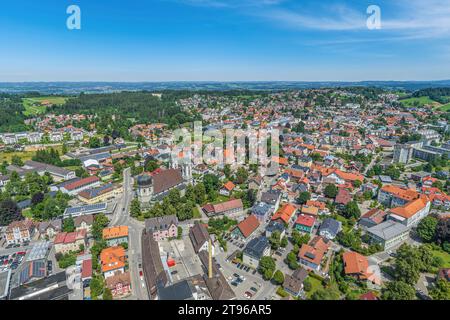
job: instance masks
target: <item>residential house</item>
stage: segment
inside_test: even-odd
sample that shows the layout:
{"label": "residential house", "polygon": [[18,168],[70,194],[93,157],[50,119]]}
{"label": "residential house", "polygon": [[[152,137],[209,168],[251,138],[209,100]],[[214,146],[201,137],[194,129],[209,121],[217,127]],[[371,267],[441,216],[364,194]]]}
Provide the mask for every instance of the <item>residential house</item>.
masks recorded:
{"label": "residential house", "polygon": [[131,278],[130,273],[129,271],[125,272],[122,272],[118,271],[120,272],[115,272],[113,276],[106,278],[106,287],[111,290],[111,291],[113,298],[121,298],[127,296],[131,294]]}
{"label": "residential house", "polygon": [[178,219],[176,215],[169,215],[167,216],[150,218],[145,220],[145,227],[148,233],[153,235],[154,241],[162,241],[171,238],[176,238],[178,234]]}
{"label": "residential house", "polygon": [[76,230],[76,231],[85,230],[86,230],[87,233],[91,232],[92,227],[94,220],[94,215],[90,214],[86,215],[81,215],[74,218],[74,223]]}
{"label": "residential house", "polygon": [[256,216],[254,215],[250,215],[242,221],[233,229],[231,233],[234,237],[239,238],[247,239],[248,238],[257,230],[260,224]]}
{"label": "residential house", "polygon": [[220,189],[219,193],[222,195],[226,196],[230,196],[235,187],[236,187],[234,183],[230,181],[228,181],[228,182],[224,184],[222,188]]}
{"label": "residential house", "polygon": [[286,230],[286,225],[282,222],[279,220],[275,221],[270,221],[265,230],[265,236],[268,238],[270,238],[273,233],[277,231],[280,233],[280,238],[282,238],[285,236]]}
{"label": "residential house", "polygon": [[274,211],[273,210],[273,206],[263,202],[258,202],[253,206],[251,210],[252,214],[256,216],[256,217],[260,223],[265,223],[269,218]]}
{"label": "residential house", "polygon": [[319,228],[319,235],[325,238],[330,240],[334,239],[341,230],[342,228],[342,224],[341,222],[331,218],[325,218]]}
{"label": "residential house", "polygon": [[352,196],[349,191],[343,188],[339,188],[339,189],[338,193],[335,199],[335,202],[338,208],[342,209],[343,208],[350,202],[352,201]]}
{"label": "residential house", "polygon": [[297,207],[289,203],[286,203],[273,215],[271,220],[273,221],[277,221],[278,220],[283,222],[287,225],[289,225],[289,224],[293,218],[297,210]]}
{"label": "residential house", "polygon": [[295,223],[295,229],[301,232],[310,233],[311,233],[314,227],[316,221],[315,217],[310,215],[305,214],[301,213],[298,217]]}
{"label": "residential house", "polygon": [[118,272],[121,273],[125,272],[126,258],[126,254],[124,248],[120,246],[116,246],[103,249],[100,254],[101,270],[105,278],[106,279],[113,276]]}
{"label": "residential house", "polygon": [[275,212],[276,211],[278,210],[281,199],[281,192],[273,190],[270,191],[261,193],[261,202],[265,203],[269,205],[273,206]]}
{"label": "residential house", "polygon": [[39,223],[38,230],[41,238],[53,239],[56,235],[58,233],[62,231],[62,219],[57,218],[49,221],[44,221]]}
{"label": "residential house", "polygon": [[314,206],[303,205],[301,210],[301,214],[308,215],[313,217],[317,217],[319,213],[319,208],[318,208]]}
{"label": "residential house", "polygon": [[251,240],[243,250],[243,264],[255,269],[258,267],[259,261],[263,256],[270,256],[270,244],[268,239],[264,236],[260,236]]}
{"label": "residential house", "polygon": [[255,176],[250,178],[248,184],[248,188],[251,190],[259,190],[263,182],[263,178],[260,176]]}
{"label": "residential house", "polygon": [[303,244],[300,250],[298,255],[299,263],[303,266],[308,270],[320,271],[322,261],[326,254],[330,246],[329,240],[319,236],[315,236],[308,244]]}
{"label": "residential house", "polygon": [[290,294],[295,297],[299,297],[303,290],[303,284],[308,275],[308,273],[305,269],[300,267],[294,271],[292,275],[286,275],[283,284],[283,289]]}
{"label": "residential house", "polygon": [[346,251],[348,252],[344,252],[342,256],[344,265],[344,271],[345,275],[353,277],[359,280],[367,280],[373,276],[373,273],[369,269],[369,263],[366,257],[356,252],[350,251]]}
{"label": "residential house", "polygon": [[87,240],[86,235],[86,230],[79,230],[81,231],[69,232],[70,233],[65,232],[61,232],[57,234],[55,238],[54,243],[55,252],[65,254],[71,252],[76,252],[80,250],[81,246],[86,247]]}
{"label": "residential house", "polygon": [[123,243],[127,243],[128,245],[128,226],[115,226],[103,229],[103,233],[102,234],[103,240],[105,240],[108,246],[117,246]]}

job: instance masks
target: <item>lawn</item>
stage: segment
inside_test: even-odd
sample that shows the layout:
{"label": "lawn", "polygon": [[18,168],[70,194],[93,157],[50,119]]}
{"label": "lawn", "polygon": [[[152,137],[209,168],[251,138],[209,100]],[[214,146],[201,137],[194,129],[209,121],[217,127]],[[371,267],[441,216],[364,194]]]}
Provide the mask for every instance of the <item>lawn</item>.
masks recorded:
{"label": "lawn", "polygon": [[193,212],[193,216],[194,220],[196,218],[201,218],[202,216],[198,208],[199,207],[194,207]]}
{"label": "lawn", "polygon": [[433,250],[433,255],[437,257],[441,257],[443,259],[444,263],[442,267],[445,268],[450,268],[450,254],[442,250]]}
{"label": "lawn", "polygon": [[307,279],[311,283],[312,287],[312,289],[308,292],[306,292],[306,296],[309,300],[311,297],[313,293],[320,289],[324,289],[324,286],[323,286],[321,281],[315,278],[309,276]]}
{"label": "lawn", "polygon": [[443,105],[439,107],[440,112],[441,111],[445,111],[444,112],[450,111],[450,103]]}
{"label": "lawn", "polygon": [[0,163],[3,163],[3,161],[8,161],[6,162],[11,163],[11,160],[13,156],[19,156],[22,160],[23,161],[32,160],[30,159],[34,156],[35,152],[28,152],[22,151],[24,152],[0,152]]}
{"label": "lawn", "polygon": [[55,105],[60,105],[65,103],[68,98],[66,97],[49,96],[49,97],[23,98],[23,103],[25,110],[24,115],[28,116],[32,116],[41,114],[45,112],[46,110],[46,106],[41,104],[43,101],[47,101]]}
{"label": "lawn", "polygon": [[414,107],[417,102],[420,105],[418,106],[431,105],[439,105],[439,103],[431,99],[427,96],[423,96],[423,97],[405,99],[400,101],[404,106],[413,107]]}

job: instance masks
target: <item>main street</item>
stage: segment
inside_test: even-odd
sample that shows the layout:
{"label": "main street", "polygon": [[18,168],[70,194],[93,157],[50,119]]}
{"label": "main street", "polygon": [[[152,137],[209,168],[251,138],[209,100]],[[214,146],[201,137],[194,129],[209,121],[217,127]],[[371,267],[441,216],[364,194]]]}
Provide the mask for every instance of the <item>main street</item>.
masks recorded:
{"label": "main street", "polygon": [[141,262],[141,235],[144,228],[144,224],[135,220],[130,217],[130,207],[133,196],[133,181],[130,168],[126,168],[123,172],[123,196],[119,201],[110,223],[111,226],[118,225],[125,225],[129,227],[128,261],[132,285],[133,298],[140,300],[148,300],[148,294],[144,283],[139,274],[139,265]]}

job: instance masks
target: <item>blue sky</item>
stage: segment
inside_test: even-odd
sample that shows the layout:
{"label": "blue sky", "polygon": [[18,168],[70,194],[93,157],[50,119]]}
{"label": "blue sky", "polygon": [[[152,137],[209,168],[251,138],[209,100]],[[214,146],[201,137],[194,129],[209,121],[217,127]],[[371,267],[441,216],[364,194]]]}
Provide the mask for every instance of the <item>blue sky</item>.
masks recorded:
{"label": "blue sky", "polygon": [[[341,0],[160,0],[17,0],[1,2],[0,10],[0,81],[207,81],[288,80],[311,81],[407,80],[433,80],[450,79],[450,0]],[[66,29],[67,7],[74,4],[81,8],[82,30],[70,30]],[[381,30],[370,30],[366,27],[367,7],[373,3],[381,8]]]}

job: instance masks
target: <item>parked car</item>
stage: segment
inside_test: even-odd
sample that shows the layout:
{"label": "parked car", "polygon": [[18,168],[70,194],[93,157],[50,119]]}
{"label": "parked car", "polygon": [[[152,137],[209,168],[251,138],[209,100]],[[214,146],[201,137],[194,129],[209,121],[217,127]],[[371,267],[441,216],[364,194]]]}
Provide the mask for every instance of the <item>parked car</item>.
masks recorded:
{"label": "parked car", "polygon": [[240,276],[239,274],[235,273],[232,275],[237,278],[241,277]]}
{"label": "parked car", "polygon": [[251,287],[250,290],[251,291],[255,293],[259,290],[258,289],[254,287]]}

